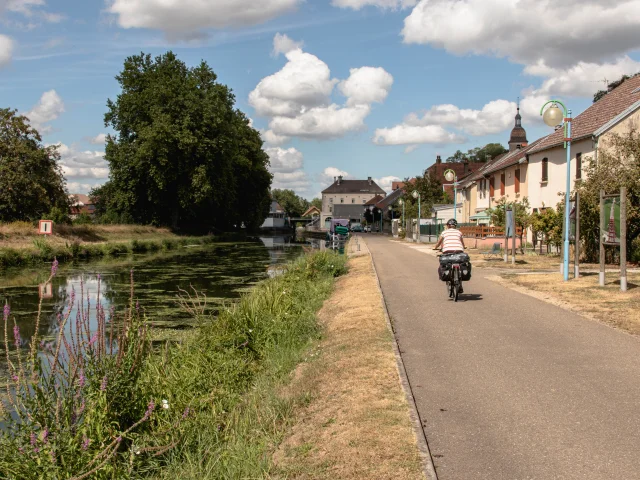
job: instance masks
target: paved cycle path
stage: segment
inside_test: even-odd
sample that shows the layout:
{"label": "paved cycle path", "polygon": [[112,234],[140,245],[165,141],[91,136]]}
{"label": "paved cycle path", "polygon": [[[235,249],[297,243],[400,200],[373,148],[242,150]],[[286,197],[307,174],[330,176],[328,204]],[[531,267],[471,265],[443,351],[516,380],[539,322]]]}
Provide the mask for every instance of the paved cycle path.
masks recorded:
{"label": "paved cycle path", "polygon": [[405,244],[384,237],[364,235],[366,242],[372,254],[437,472],[440,480],[608,479],[640,480],[640,339],[501,286],[483,278],[482,270],[476,268],[457,304],[449,301],[444,284],[437,279],[437,259]]}

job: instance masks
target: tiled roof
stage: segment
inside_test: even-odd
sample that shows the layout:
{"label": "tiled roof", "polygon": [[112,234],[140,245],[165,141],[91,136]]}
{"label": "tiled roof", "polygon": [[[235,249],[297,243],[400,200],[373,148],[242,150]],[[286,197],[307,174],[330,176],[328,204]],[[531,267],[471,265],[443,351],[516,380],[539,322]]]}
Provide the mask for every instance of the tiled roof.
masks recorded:
{"label": "tiled roof", "polygon": [[509,152],[506,152],[485,163],[485,165],[480,169],[473,173],[469,176],[464,178],[460,183],[460,187],[464,188],[470,185],[475,181],[482,179],[488,170],[492,168],[495,164],[509,154]]}
{"label": "tiled roof", "polygon": [[381,208],[386,208],[390,205],[392,205],[397,202],[398,199],[401,198],[404,193],[403,189],[397,189],[381,200],[376,204],[376,207]]}
{"label": "tiled roof", "polygon": [[72,202],[72,204],[76,205],[80,204],[89,205],[93,205],[93,202],[91,201],[89,196],[84,194],[70,194],[69,197]]}
{"label": "tiled roof", "polygon": [[373,206],[377,205],[380,201],[384,199],[384,197],[380,195],[377,195],[364,204],[366,206],[373,205]]}
{"label": "tiled roof", "polygon": [[372,180],[370,184],[368,180],[340,180],[335,182],[329,187],[321,192],[324,194],[349,194],[364,193],[385,194],[387,193]]}
{"label": "tiled roof", "polygon": [[[601,127],[631,106],[640,100],[640,91],[632,93],[640,87],[640,75],[637,75],[625,81],[619,86],[610,92],[573,119],[572,124],[572,140],[574,141],[591,136]],[[546,137],[534,148],[528,152],[533,153],[555,147],[563,144],[564,134],[564,129],[559,129]]]}
{"label": "tiled roof", "polygon": [[499,158],[488,167],[482,174],[490,174],[497,171],[518,163],[523,158],[542,141],[547,137],[544,137],[536,140],[527,146],[504,155]]}

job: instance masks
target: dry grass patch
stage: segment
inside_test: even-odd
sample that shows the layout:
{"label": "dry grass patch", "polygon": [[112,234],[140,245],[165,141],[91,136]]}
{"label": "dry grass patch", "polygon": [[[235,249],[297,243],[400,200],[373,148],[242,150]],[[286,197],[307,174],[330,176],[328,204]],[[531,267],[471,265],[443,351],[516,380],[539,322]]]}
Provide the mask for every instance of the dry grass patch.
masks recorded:
{"label": "dry grass patch", "polygon": [[318,349],[295,373],[289,394],[298,395],[302,392],[312,392],[307,405],[297,415],[295,424],[275,454],[276,478],[315,479],[398,479],[407,480],[423,478],[421,461],[410,419],[408,406],[400,384],[392,344],[393,338],[387,327],[381,303],[380,295],[369,255],[350,259],[348,275],[337,282],[336,291],[320,312],[319,317],[325,329],[325,336]]}
{"label": "dry grass patch", "polygon": [[620,291],[619,274],[613,273],[607,274],[605,287],[598,286],[599,278],[597,273],[583,274],[579,279],[572,279],[568,282],[563,282],[561,274],[519,275],[505,275],[501,277],[488,277],[491,279],[546,301],[581,314],[587,317],[601,321],[634,334],[640,334],[640,274],[636,273],[628,274],[628,280],[629,290],[624,293]]}

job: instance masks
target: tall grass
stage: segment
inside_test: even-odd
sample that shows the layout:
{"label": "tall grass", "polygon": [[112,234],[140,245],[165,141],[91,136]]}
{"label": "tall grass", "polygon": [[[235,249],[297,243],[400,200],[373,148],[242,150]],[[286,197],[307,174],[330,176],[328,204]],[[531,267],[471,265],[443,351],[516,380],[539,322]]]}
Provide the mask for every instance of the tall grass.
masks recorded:
{"label": "tall grass", "polygon": [[[98,323],[97,333],[88,331],[89,305],[83,303],[84,291],[79,296],[75,328],[67,329],[75,296],[72,291],[67,311],[59,317],[58,338],[50,347],[32,337],[30,352],[24,362],[20,354],[19,332],[14,331],[17,355],[10,355],[8,340],[6,353],[10,376],[9,403],[3,410],[15,412],[7,419],[8,433],[0,436],[0,471],[15,479],[41,478],[80,479],[89,478],[258,478],[270,469],[269,454],[288,417],[294,401],[279,397],[277,388],[300,360],[307,346],[320,335],[315,314],[332,290],[333,279],[346,271],[346,259],[331,252],[314,253],[288,265],[284,274],[261,283],[214,318],[206,315],[206,298],[196,292],[182,292],[178,301],[198,322],[198,329],[180,344],[166,345],[151,354],[144,321],[131,289],[130,305],[121,319],[108,321],[99,301],[95,306]],[[10,328],[8,305],[4,316],[6,333]]]}

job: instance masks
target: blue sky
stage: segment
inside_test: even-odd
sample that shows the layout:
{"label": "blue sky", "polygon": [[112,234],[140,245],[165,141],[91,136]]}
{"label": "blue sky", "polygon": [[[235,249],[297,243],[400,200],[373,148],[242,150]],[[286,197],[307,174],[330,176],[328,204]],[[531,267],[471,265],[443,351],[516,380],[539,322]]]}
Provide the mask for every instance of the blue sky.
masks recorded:
{"label": "blue sky", "polygon": [[[507,143],[518,96],[521,100],[523,120],[530,141],[549,132],[535,111],[552,96],[567,101],[576,115],[590,105],[593,93],[624,74],[640,72],[640,0],[589,1],[501,0],[210,0],[116,0],[83,2],[67,0],[0,0],[0,104],[27,114],[49,144],[60,143],[63,167],[72,193],[81,193],[106,180],[109,168],[102,158],[105,102],[119,93],[115,79],[126,56],[142,52],[159,54],[171,49],[190,66],[204,58],[223,81],[235,91],[237,103],[263,134],[275,177],[273,187],[292,188],[308,199],[317,195],[340,172],[350,178],[374,177],[387,189],[393,179],[416,175],[433,163],[435,158],[491,142]],[[566,19],[568,27],[550,20],[553,16]]]}

